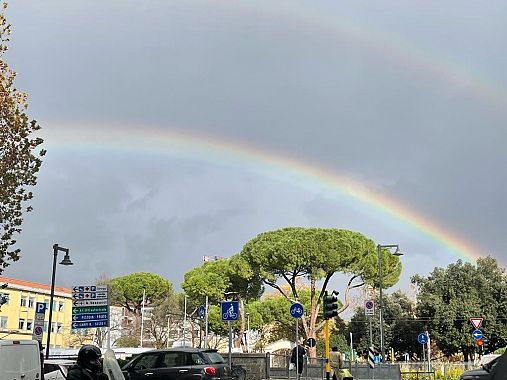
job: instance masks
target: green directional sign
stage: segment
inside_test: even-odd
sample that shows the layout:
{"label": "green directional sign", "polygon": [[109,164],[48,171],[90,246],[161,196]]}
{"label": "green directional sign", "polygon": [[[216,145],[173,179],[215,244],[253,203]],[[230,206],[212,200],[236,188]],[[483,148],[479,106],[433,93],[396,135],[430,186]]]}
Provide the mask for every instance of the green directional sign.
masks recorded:
{"label": "green directional sign", "polygon": [[76,315],[79,314],[98,313],[107,313],[108,311],[108,307],[106,306],[89,306],[87,307],[73,307],[72,312],[72,314]]}

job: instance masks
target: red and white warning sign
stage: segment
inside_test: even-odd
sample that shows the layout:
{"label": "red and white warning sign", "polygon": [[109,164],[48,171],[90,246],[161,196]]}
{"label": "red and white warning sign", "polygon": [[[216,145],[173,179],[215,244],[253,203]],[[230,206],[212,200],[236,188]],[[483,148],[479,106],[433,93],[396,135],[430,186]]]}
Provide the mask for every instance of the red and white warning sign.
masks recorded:
{"label": "red and white warning sign", "polygon": [[479,329],[482,324],[483,320],[483,318],[481,317],[472,317],[474,318],[470,318],[470,321],[472,325],[473,325],[475,329]]}

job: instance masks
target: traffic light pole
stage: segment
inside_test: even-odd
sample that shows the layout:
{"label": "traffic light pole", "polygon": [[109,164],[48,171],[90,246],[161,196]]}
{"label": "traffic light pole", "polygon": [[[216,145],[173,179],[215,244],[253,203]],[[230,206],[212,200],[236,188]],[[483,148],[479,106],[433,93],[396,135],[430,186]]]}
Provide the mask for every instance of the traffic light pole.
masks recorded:
{"label": "traffic light pole", "polygon": [[326,380],[330,380],[330,369],[331,371],[330,364],[330,358],[329,329],[329,322],[326,318],[324,327],[325,329],[325,352],[326,364],[325,368],[326,372]]}
{"label": "traffic light pole", "polygon": [[325,290],[323,300],[323,317],[325,321],[325,348],[326,368],[325,366],[326,374],[326,380],[330,380],[330,366],[329,355],[330,357],[329,348],[329,319],[336,317],[338,314],[337,310],[338,308],[337,302],[338,300],[337,296],[338,292],[333,291],[332,295],[330,295]]}

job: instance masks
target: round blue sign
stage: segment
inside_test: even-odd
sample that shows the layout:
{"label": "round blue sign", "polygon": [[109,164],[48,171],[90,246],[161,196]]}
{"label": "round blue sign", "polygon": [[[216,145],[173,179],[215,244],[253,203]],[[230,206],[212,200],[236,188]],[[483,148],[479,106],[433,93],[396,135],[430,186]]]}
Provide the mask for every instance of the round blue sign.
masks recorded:
{"label": "round blue sign", "polygon": [[290,312],[291,316],[295,318],[300,318],[303,314],[303,310],[304,312],[303,306],[299,303],[295,303],[290,306]]}
{"label": "round blue sign", "polygon": [[473,331],[472,335],[475,340],[478,340],[483,338],[483,334],[481,330],[477,329]]}
{"label": "round blue sign", "polygon": [[198,309],[198,314],[199,318],[204,319],[206,315],[206,309],[204,305],[200,305]]}
{"label": "round blue sign", "polygon": [[425,333],[421,333],[419,334],[417,339],[420,344],[426,344],[428,341],[428,337]]}

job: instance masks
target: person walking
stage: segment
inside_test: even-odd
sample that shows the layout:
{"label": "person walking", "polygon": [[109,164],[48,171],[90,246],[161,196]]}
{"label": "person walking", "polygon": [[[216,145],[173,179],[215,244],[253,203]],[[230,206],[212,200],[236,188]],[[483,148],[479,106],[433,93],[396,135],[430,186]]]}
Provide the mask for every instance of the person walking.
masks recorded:
{"label": "person walking", "polygon": [[303,370],[304,360],[304,356],[306,355],[306,351],[304,346],[300,343],[298,343],[292,350],[290,362],[297,368],[298,374],[298,379],[299,379],[301,375]]}
{"label": "person walking", "polygon": [[108,376],[104,374],[101,359],[101,351],[98,347],[91,345],[83,345],[78,353],[77,365],[71,367],[68,371],[67,380],[109,380]]}
{"label": "person walking", "polygon": [[335,345],[331,350],[329,358],[330,362],[330,365],[333,371],[333,380],[343,380],[341,375],[340,370],[343,366],[342,356],[337,347]]}

